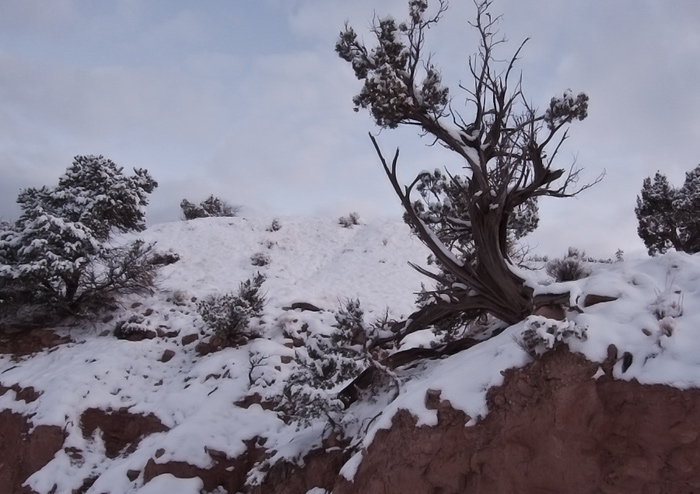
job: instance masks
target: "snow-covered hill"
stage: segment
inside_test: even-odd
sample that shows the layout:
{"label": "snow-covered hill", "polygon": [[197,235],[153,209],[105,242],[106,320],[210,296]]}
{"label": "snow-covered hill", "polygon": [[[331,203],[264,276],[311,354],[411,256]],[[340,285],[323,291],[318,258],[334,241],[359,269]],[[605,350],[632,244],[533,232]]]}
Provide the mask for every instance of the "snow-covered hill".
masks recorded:
{"label": "snow-covered hill", "polygon": [[[227,492],[225,485],[211,486],[194,473],[185,479],[158,472],[158,465],[184,463],[206,471],[221,458],[234,459],[251,452],[251,441],[266,451],[247,471],[249,485],[261,481],[270,465],[281,460],[300,462],[305,453],[321,446],[329,431],[322,420],[312,421],[309,427],[284,422],[277,413],[249,400],[255,395],[263,405],[279,394],[294,367],[300,341],[310,334],[333,332],[334,312],[349,298],[359,298],[368,323],[387,314],[398,321],[414,311],[415,294],[426,280],[407,264],[424,262],[427,252],[401,221],[382,220],[345,229],[329,218],[279,218],[280,230],[272,231],[272,218],[212,218],[156,225],[139,235],[162,252],[173,251],[180,260],[161,269],[158,289],[152,297],[129,297],[122,307],[103,318],[80,326],[52,328],[72,341],[26,356],[0,355],[0,409],[26,416],[33,426],[57,426],[66,438],[51,460],[27,478],[27,485],[37,493],[176,493]],[[527,335],[539,342],[538,353],[560,340],[592,361],[603,362],[614,344],[619,355],[612,372],[616,379],[665,384],[681,388],[700,387],[700,257],[673,253],[655,259],[592,265],[589,278],[561,284],[535,282],[547,278],[540,272],[528,273],[537,293],[571,293],[565,322],[534,315],[485,343],[451,357],[396,371],[396,396],[356,403],[348,409],[346,420],[356,451],[340,472],[351,480],[377,430],[389,427],[397,410],[406,409],[418,418],[418,424],[436,425],[438,412],[425,406],[427,390],[440,390],[441,398],[476,421],[488,414],[486,391],[503,383],[501,371],[533,361],[524,339]],[[261,321],[264,336],[239,347],[204,353],[198,345],[212,336],[196,308],[196,301],[234,290],[258,271],[267,276],[263,287],[268,301]],[[139,439],[138,433],[124,450],[110,451],[108,431],[85,426],[87,410],[154,418],[163,426]],[[116,323],[132,318],[154,337],[136,342],[114,338]],[[315,305],[322,311],[288,310],[297,301]],[[607,297],[605,303],[585,304],[588,295]],[[429,334],[412,338],[409,344],[419,345]],[[253,266],[251,256],[265,261]]]}

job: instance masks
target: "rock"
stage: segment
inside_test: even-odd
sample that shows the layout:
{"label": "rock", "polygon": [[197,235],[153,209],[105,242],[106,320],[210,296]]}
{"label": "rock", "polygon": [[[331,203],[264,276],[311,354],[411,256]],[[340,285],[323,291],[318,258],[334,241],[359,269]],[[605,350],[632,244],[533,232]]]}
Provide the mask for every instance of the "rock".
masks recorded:
{"label": "rock", "polygon": [[156,330],[158,337],[165,338],[176,338],[179,334],[179,330],[170,330],[171,328],[167,326],[160,325]]}
{"label": "rock", "polygon": [[216,351],[216,348],[207,342],[199,342],[195,347],[195,351],[199,356],[203,356],[207,355]]}
{"label": "rock", "polygon": [[291,304],[291,306],[283,307],[283,310],[289,311],[292,310],[308,311],[317,312],[321,312],[322,309],[312,304],[305,302],[296,302]]}
{"label": "rock", "polygon": [[4,494],[22,494],[27,492],[22,486],[28,477],[45,466],[62,447],[65,437],[61,427],[41,425],[32,428],[31,422],[22,415],[4,409],[0,414],[0,485]]}
{"label": "rock", "polygon": [[153,339],[157,337],[157,333],[152,330],[147,330],[138,330],[134,331],[129,334],[125,338],[121,338],[130,341],[135,342],[142,341],[148,339],[148,340]]}
{"label": "rock", "polygon": [[93,408],[89,408],[81,415],[80,424],[84,438],[90,438],[97,428],[101,429],[107,458],[115,458],[123,452],[130,453],[135,450],[142,437],[159,432],[163,432],[168,430],[155,415],[151,414],[145,416],[131,413],[124,409],[113,411],[106,411]]}
{"label": "rock", "polygon": [[618,299],[617,297],[608,296],[592,294],[589,294],[585,297],[583,305],[585,309],[586,308],[600,303],[604,303],[614,301]]}
{"label": "rock", "polygon": [[[266,478],[261,485],[252,487],[249,494],[304,494],[315,488],[323,489],[327,492],[332,492],[338,473],[344,462],[349,459],[349,455],[343,452],[348,442],[343,442],[340,447],[324,447],[310,452],[303,460],[303,467],[292,463],[282,462],[273,465],[268,472]],[[410,489],[406,491],[388,490],[385,493],[411,493],[416,492]],[[363,491],[352,491],[357,494]]]}
{"label": "rock", "polygon": [[175,356],[175,352],[173,350],[167,349],[165,349],[159,361],[165,363],[169,361]]}
{"label": "rock", "polygon": [[207,341],[203,341],[199,343],[195,346],[195,350],[199,356],[203,356],[221,350],[225,346],[226,342],[223,338],[217,335],[213,335]]}
{"label": "rock", "polygon": [[555,320],[564,321],[566,318],[566,312],[564,308],[560,305],[552,304],[538,306],[533,312],[534,315],[540,316]]}
{"label": "rock", "polygon": [[142,471],[136,470],[128,470],[126,474],[128,479],[133,482],[134,481],[138,478],[141,472]]}
{"label": "rock", "polygon": [[15,391],[15,401],[25,401],[26,403],[30,403],[36,401],[41,394],[41,393],[35,391],[34,387],[30,386],[25,388],[21,388],[18,384],[13,384],[12,386],[6,387],[0,382],[0,396],[4,395],[7,391],[11,390]]}
{"label": "rock", "polygon": [[21,331],[9,333],[0,331],[0,354],[10,354],[16,357],[30,355],[38,352],[47,348],[53,348],[71,341],[70,337],[60,337],[51,330],[43,329],[33,329],[29,331]]}
{"label": "rock", "polygon": [[425,405],[426,409],[430,410],[434,410],[438,409],[440,402],[441,390],[428,389],[426,392],[425,401]]}
{"label": "rock", "polygon": [[242,491],[245,483],[247,472],[258,462],[263,458],[265,450],[260,446],[261,440],[257,437],[244,441],[247,448],[245,453],[236,458],[229,458],[224,452],[206,449],[214,465],[209,468],[200,468],[183,461],[171,461],[164,463],[158,463],[153,457],[148,461],[144,470],[144,484],[156,477],[163,474],[168,473],[180,478],[188,478],[199,477],[203,482],[205,492],[213,491],[218,488],[223,488],[225,492],[234,493]]}
{"label": "rock", "polygon": [[190,334],[182,337],[181,342],[183,346],[187,346],[195,341],[199,338],[199,334]]}
{"label": "rock", "polygon": [[251,395],[247,395],[241,400],[235,402],[234,404],[239,407],[248,409],[252,404],[259,404],[263,409],[268,410],[272,410],[274,407],[274,403],[270,402],[264,401],[259,393],[256,392]]}

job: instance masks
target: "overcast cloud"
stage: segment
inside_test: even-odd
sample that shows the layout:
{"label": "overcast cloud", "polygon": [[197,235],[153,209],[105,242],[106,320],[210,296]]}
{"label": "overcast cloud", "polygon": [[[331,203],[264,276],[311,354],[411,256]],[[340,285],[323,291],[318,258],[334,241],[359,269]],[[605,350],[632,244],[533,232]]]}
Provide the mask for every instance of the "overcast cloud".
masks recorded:
{"label": "overcast cloud", "polygon": [[[351,98],[360,88],[350,69],[333,51],[336,36],[347,19],[370,42],[367,32],[373,14],[404,17],[406,1],[287,0],[136,1],[93,2],[88,0],[6,1],[0,4],[0,217],[15,219],[19,211],[14,202],[20,188],[54,184],[77,154],[102,154],[126,169],[145,166],[160,183],[149,208],[150,223],[177,220],[182,197],[198,202],[211,193],[246,207],[248,213],[343,215],[356,209],[362,217],[401,214],[367,137],[367,131],[377,132],[367,114],[353,112]],[[575,199],[541,201],[541,227],[529,240],[539,253],[561,255],[569,244],[608,258],[620,247],[631,255],[645,252],[636,234],[635,200],[644,178],[661,169],[677,186],[700,159],[700,3],[694,0],[591,2],[587,0],[494,0],[493,11],[505,15],[500,29],[511,41],[502,54],[505,58],[523,38],[529,37],[519,68],[523,71],[524,90],[534,104],[545,107],[552,96],[568,88],[590,94],[589,119],[573,126],[560,160],[565,167],[575,158],[589,182],[605,170],[605,181]],[[472,1],[453,1],[443,21],[430,32],[429,47],[447,82],[454,87],[465,75],[467,57],[475,50],[474,37],[467,24],[475,12]],[[460,165],[446,151],[431,147],[411,129],[383,131],[378,139],[389,154],[400,145],[402,173],[408,181],[417,170]]]}

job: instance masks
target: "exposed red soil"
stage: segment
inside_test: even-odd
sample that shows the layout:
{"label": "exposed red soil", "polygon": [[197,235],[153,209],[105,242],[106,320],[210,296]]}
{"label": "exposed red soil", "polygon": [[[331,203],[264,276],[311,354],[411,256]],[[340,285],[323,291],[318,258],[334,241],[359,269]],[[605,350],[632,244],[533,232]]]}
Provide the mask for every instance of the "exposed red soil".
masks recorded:
{"label": "exposed red soil", "polygon": [[52,426],[38,426],[33,429],[31,422],[21,415],[4,409],[0,414],[0,490],[5,494],[23,494],[31,491],[21,486],[30,476],[48,463],[62,446],[65,438],[63,432],[60,427]]}
{"label": "exposed red soil", "polygon": [[[489,414],[475,426],[465,426],[469,418],[441,398],[438,389],[427,392],[425,405],[438,411],[439,425],[416,427],[416,419],[405,410],[396,414],[391,429],[380,431],[365,452],[353,483],[338,476],[338,471],[347,457],[342,444],[330,444],[306,456],[303,467],[285,463],[273,465],[263,485],[248,489],[244,482],[250,469],[266,457],[263,438],[249,440],[245,454],[231,459],[221,452],[209,451],[213,466],[204,470],[184,462],[159,462],[159,453],[140,471],[129,471],[129,479],[143,475],[144,483],[166,472],[182,478],[201,477],[206,491],[222,487],[228,493],[246,492],[252,494],[304,494],[316,486],[338,494],[422,494],[601,493],[680,494],[700,492],[700,390],[681,390],[663,385],[643,386],[638,383],[611,379],[609,373],[616,352],[611,352],[611,360],[602,366],[608,374],[593,380],[599,365],[560,348],[523,368],[506,371],[504,385],[488,392]],[[45,465],[63,445],[64,435],[59,427],[38,426],[30,434],[31,424],[25,417],[6,411],[0,412],[0,484],[8,494],[25,494],[29,491],[20,486],[30,475]],[[109,457],[130,453],[145,435],[167,429],[155,417],[130,414],[127,410],[109,411],[90,409],[81,416],[81,425],[87,437],[100,428]],[[34,390],[14,387],[0,388],[0,393],[13,389],[17,398],[30,402],[39,396]],[[95,479],[86,479],[83,492]],[[66,451],[79,456],[81,451]]]}
{"label": "exposed red soil", "polygon": [[33,329],[28,331],[21,331],[14,333],[7,333],[0,330],[0,354],[6,354],[18,357],[29,355],[36,353],[47,348],[52,348],[71,341],[69,337],[61,337],[50,330],[44,329]]}
{"label": "exposed red soil", "polygon": [[115,458],[122,453],[127,454],[134,451],[143,437],[151,434],[168,430],[155,415],[151,414],[145,416],[131,413],[126,409],[122,409],[115,411],[108,411],[91,408],[81,414],[80,424],[84,436],[88,438],[99,428],[102,432],[102,439],[104,443],[107,457]]}
{"label": "exposed red soil", "polygon": [[326,489],[329,493],[337,481],[337,475],[345,462],[349,459],[349,454],[345,450],[350,441],[337,438],[335,434],[323,440],[323,447],[312,451],[304,457],[304,465],[300,466],[289,462],[278,462],[271,467],[261,485],[250,488],[250,494],[304,494],[316,487]]}
{"label": "exposed red soil", "polygon": [[254,438],[246,442],[247,449],[245,453],[235,458],[230,458],[224,453],[213,450],[207,450],[215,465],[209,468],[200,468],[183,461],[172,461],[161,463],[156,459],[149,459],[144,470],[144,484],[159,475],[167,473],[179,478],[190,478],[199,477],[203,482],[205,491],[211,491],[219,487],[224,488],[227,493],[234,494],[243,491],[246,478],[249,471],[256,463],[263,459],[266,450],[260,446],[260,438]]}
{"label": "exposed red soil", "polygon": [[580,356],[559,348],[525,368],[506,371],[504,385],[489,392],[489,415],[474,427],[465,427],[468,417],[431,393],[427,398],[438,410],[439,424],[435,427],[416,427],[416,419],[404,411],[397,414],[390,429],[381,431],[367,450],[353,482],[339,479],[333,494],[361,493],[365,494],[392,493],[413,494],[444,493],[495,494],[528,493],[611,494],[700,493],[700,440],[700,390],[680,390],[662,385],[644,386],[636,382],[616,381],[606,375],[596,380],[591,378],[599,367]]}

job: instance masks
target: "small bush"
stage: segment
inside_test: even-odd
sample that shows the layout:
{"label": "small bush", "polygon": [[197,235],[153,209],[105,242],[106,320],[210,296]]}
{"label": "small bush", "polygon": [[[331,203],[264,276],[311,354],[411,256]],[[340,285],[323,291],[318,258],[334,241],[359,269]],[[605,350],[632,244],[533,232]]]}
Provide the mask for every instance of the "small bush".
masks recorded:
{"label": "small bush", "polygon": [[270,256],[263,252],[257,252],[251,256],[250,260],[251,260],[252,265],[260,267],[268,265],[271,261]]}
{"label": "small bush", "polygon": [[343,302],[341,306],[335,314],[336,324],[337,331],[333,333],[332,338],[334,342],[343,345],[349,345],[358,344],[364,346],[367,340],[368,328],[364,321],[364,313],[361,307],[359,299],[348,299]]}
{"label": "small bush", "polygon": [[348,216],[339,218],[338,223],[345,228],[350,228],[356,225],[359,225],[359,214],[355,212],[351,212]]}
{"label": "small bush", "polygon": [[215,334],[219,336],[232,346],[237,346],[245,343],[250,339],[260,337],[258,330],[251,327],[253,319],[261,317],[266,302],[265,297],[260,290],[265,280],[264,275],[257,273],[254,277],[240,283],[239,289],[236,294],[230,293],[215,297],[198,303],[197,310],[207,325]]}
{"label": "small bush", "polygon": [[296,361],[296,368],[287,380],[277,407],[289,420],[297,422],[301,425],[308,425],[312,420],[325,417],[332,423],[340,419],[345,406],[336,391],[356,377],[371,364],[372,358],[365,346],[367,329],[359,300],[347,299],[335,314],[337,330],[330,335],[314,334],[307,339],[305,346],[297,350]]}
{"label": "small bush", "polygon": [[523,349],[533,356],[540,355],[559,346],[568,342],[572,337],[582,341],[586,341],[587,337],[587,328],[576,325],[573,321],[559,321],[539,316],[529,316],[525,322],[524,330],[521,334],[520,344]]}
{"label": "small bush", "polygon": [[156,252],[151,256],[150,260],[151,264],[159,266],[164,266],[176,263],[180,260],[180,256],[172,250],[169,250],[165,252]]}
{"label": "small bush", "polygon": [[554,278],[558,282],[575,281],[586,277],[590,274],[590,270],[585,264],[585,253],[581,252],[574,248],[569,248],[568,252],[566,257],[559,259],[555,259],[547,263],[546,268],[547,273]]}
{"label": "small bush", "polygon": [[201,202],[199,206],[195,205],[184,198],[180,204],[181,209],[185,220],[190,220],[198,218],[215,217],[233,217],[237,216],[242,207],[233,205],[212,195],[210,195],[207,199]]}
{"label": "small bush", "polygon": [[681,290],[666,290],[665,292],[659,293],[655,302],[650,305],[649,308],[656,318],[660,321],[667,318],[675,318],[683,315],[683,302],[684,298]]}
{"label": "small bush", "polygon": [[281,229],[281,225],[278,220],[279,219],[273,219],[272,223],[271,223],[270,227],[268,227],[267,231],[272,232],[276,232],[280,230]]}

